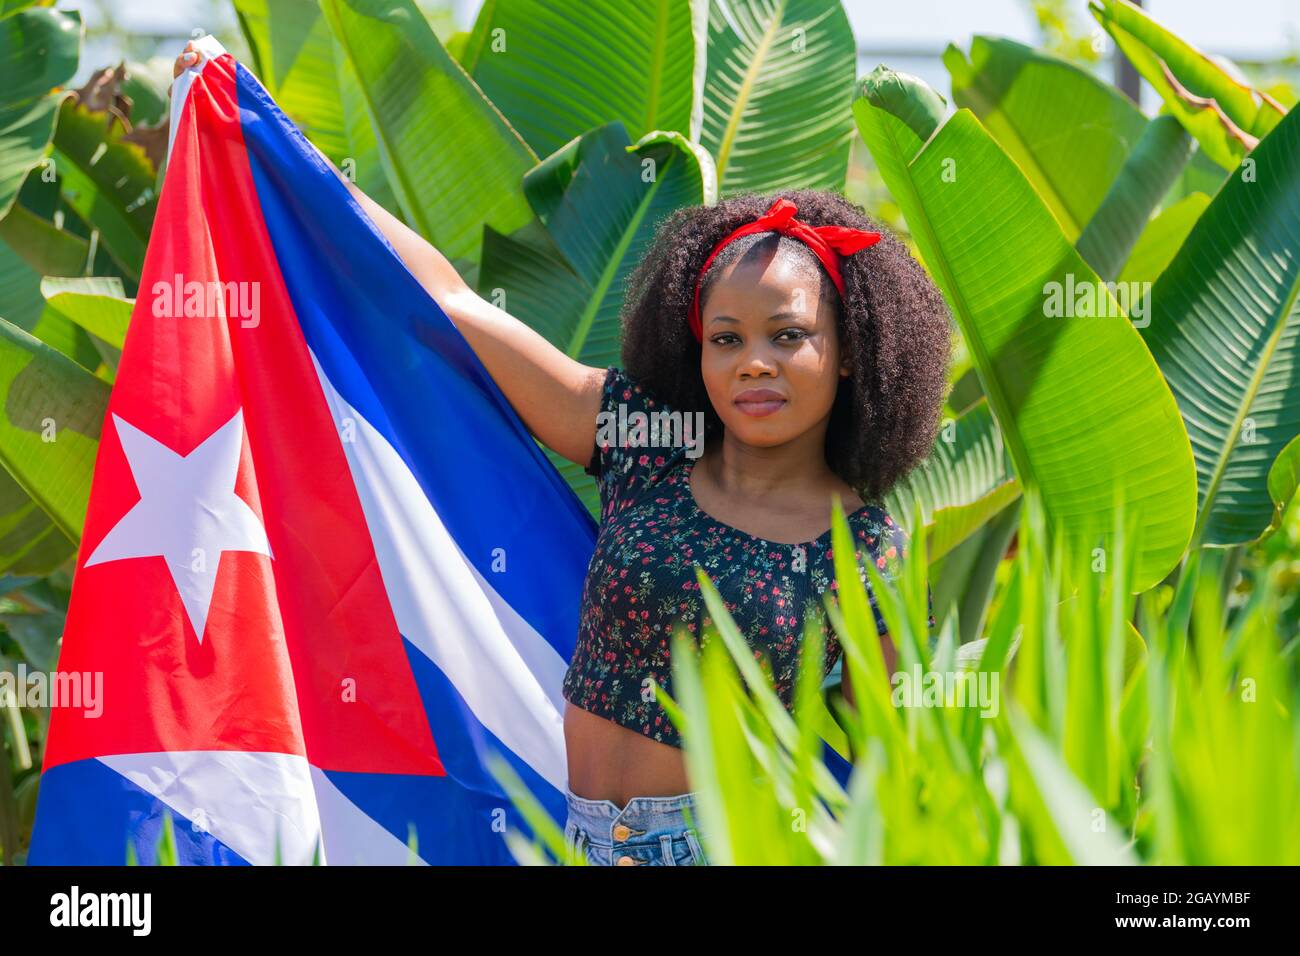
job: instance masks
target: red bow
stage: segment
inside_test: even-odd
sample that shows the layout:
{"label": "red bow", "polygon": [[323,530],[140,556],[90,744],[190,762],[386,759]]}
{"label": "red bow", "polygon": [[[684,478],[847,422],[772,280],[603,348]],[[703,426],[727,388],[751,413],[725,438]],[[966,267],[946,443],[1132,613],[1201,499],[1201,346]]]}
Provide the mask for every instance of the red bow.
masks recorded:
{"label": "red bow", "polygon": [[701,279],[722,248],[738,237],[753,233],[773,231],[794,237],[805,243],[814,253],[825,268],[837,290],[843,296],[844,286],[840,268],[840,257],[854,253],[880,240],[881,233],[834,225],[814,227],[794,218],[797,208],[793,202],[783,198],[777,198],[765,213],[755,220],[736,229],[717,244],[697,274],[693,299],[688,318],[691,330],[697,340],[702,342],[702,324],[699,301]]}

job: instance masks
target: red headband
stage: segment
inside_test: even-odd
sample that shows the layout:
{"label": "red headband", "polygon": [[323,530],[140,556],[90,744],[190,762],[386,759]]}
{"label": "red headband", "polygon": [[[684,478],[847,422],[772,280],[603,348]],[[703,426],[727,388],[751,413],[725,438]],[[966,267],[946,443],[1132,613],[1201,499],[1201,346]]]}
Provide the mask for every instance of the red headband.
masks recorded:
{"label": "red headband", "polygon": [[840,267],[840,256],[851,254],[872,245],[882,237],[880,233],[833,225],[814,227],[794,218],[797,208],[793,202],[780,197],[757,219],[736,229],[716,245],[697,275],[692,305],[688,317],[690,328],[698,342],[702,342],[702,318],[700,312],[700,281],[722,248],[738,237],[753,233],[772,231],[791,236],[805,243],[819,259],[841,296],[845,293]]}

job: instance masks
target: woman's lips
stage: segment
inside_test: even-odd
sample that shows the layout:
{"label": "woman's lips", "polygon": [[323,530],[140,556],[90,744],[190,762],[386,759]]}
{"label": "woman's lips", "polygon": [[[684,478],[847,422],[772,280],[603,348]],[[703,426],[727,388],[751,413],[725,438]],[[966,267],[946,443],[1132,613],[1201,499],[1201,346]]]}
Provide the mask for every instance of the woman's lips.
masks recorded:
{"label": "woman's lips", "polygon": [[742,392],[733,399],[733,404],[742,412],[752,417],[764,417],[774,413],[782,408],[786,403],[786,398],[776,391],[765,389],[755,389]]}

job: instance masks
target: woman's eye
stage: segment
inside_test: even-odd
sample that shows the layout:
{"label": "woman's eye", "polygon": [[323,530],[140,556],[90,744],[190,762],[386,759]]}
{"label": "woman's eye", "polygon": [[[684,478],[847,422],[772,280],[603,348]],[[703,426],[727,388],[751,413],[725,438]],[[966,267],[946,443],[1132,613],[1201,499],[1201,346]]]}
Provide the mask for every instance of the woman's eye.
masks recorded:
{"label": "woman's eye", "polygon": [[723,333],[712,337],[711,341],[719,345],[726,345],[739,340],[734,334],[728,333]]}
{"label": "woman's eye", "polygon": [[803,329],[791,328],[783,330],[777,335],[777,339],[784,339],[786,341],[796,341],[807,337],[807,333]]}

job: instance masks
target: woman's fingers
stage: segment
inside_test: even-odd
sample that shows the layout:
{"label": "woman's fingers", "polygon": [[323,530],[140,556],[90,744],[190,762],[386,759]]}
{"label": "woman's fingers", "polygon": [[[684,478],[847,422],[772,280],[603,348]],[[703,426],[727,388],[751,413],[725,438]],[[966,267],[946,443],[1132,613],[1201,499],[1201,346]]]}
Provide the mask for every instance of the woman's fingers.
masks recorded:
{"label": "woman's fingers", "polygon": [[192,40],[186,44],[182,53],[175,62],[173,75],[175,79],[186,69],[197,64],[201,55],[194,49]]}

